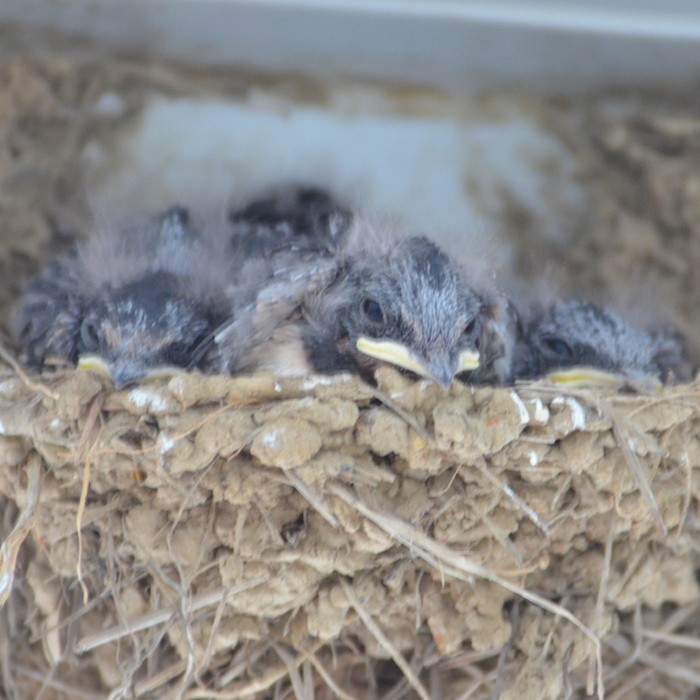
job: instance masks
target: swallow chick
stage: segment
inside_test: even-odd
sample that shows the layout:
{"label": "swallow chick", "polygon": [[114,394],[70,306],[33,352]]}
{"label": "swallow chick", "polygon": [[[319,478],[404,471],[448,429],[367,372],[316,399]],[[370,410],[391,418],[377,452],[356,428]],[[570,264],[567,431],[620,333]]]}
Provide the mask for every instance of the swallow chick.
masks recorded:
{"label": "swallow chick", "polygon": [[230,212],[228,218],[232,226],[230,254],[236,262],[234,273],[227,290],[231,303],[229,318],[215,333],[213,350],[207,354],[205,367],[212,371],[236,372],[253,371],[262,367],[259,351],[299,308],[307,294],[326,287],[335,277],[338,267],[335,255],[339,250],[353,218],[351,212],[338,203],[331,194],[319,188],[288,183],[267,191],[264,195]]}
{"label": "swallow chick", "polygon": [[76,364],[82,368],[109,374],[118,389],[165,367],[188,367],[197,365],[206,340],[225,316],[227,305],[225,285],[229,272],[223,255],[189,227],[189,212],[176,206],[147,225],[124,231],[108,231],[94,236],[67,256],[50,263],[46,270],[30,281],[17,317],[17,334],[30,366],[39,370],[58,361]]}
{"label": "swallow chick", "polygon": [[276,188],[229,214],[229,219],[234,228],[233,245],[234,255],[247,259],[256,256],[268,257],[284,250],[296,253],[327,253],[337,250],[353,219],[352,212],[338,202],[329,192],[317,187],[286,184]]}
{"label": "swallow chick", "polygon": [[671,378],[686,379],[690,377],[690,364],[684,356],[682,345],[678,338],[664,331],[646,331],[635,328],[617,314],[581,300],[569,300],[555,303],[543,312],[535,313],[526,326],[523,339],[517,350],[515,376],[522,379],[544,377],[556,383],[572,386],[594,386],[627,387],[646,391],[658,388],[662,382]]}
{"label": "swallow chick", "polygon": [[[281,374],[305,372],[332,373],[351,370],[371,377],[375,368],[382,364],[389,364],[447,387],[458,374],[479,367],[479,348],[484,300],[465,283],[459,271],[440,248],[426,237],[413,237],[385,242],[374,242],[361,235],[362,244],[351,246],[335,257],[336,269],[329,276],[330,282],[319,289],[307,290],[290,323],[281,327],[270,345],[261,349],[262,362]],[[303,356],[304,362],[290,362],[290,357]],[[298,347],[290,351],[289,340],[298,342]]]}

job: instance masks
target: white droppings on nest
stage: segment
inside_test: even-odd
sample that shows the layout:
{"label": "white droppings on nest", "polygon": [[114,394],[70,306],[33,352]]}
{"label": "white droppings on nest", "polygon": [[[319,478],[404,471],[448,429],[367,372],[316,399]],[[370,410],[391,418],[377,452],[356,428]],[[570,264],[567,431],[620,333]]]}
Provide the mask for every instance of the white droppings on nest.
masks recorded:
{"label": "white droppings on nest", "polygon": [[61,420],[57,417],[53,419],[52,419],[49,425],[52,429],[57,430],[61,428],[63,424]]}
{"label": "white droppings on nest", "polygon": [[2,421],[0,421],[0,434],[5,434],[5,427]]}
{"label": "white droppings on nest", "polygon": [[341,373],[331,376],[317,375],[309,376],[302,382],[301,387],[302,391],[310,391],[319,386],[327,386],[338,383],[350,381],[353,377],[347,373]]}
{"label": "white droppings on nest", "polygon": [[558,396],[552,401],[552,405],[561,405],[565,404],[570,408],[572,427],[575,430],[585,430],[586,426],[585,411],[579,402],[574,397],[568,397]]}
{"label": "white droppings on nest", "polygon": [[537,453],[533,450],[532,449],[529,453],[529,460],[530,466],[534,467],[538,464],[539,460]]}
{"label": "white droppings on nest", "polygon": [[527,402],[534,407],[533,418],[534,422],[540,425],[545,425],[549,421],[550,415],[548,408],[539,397]]}
{"label": "white droppings on nest", "polygon": [[530,415],[525,404],[519,395],[515,391],[511,391],[510,395],[512,399],[515,404],[519,414],[520,420],[521,425],[527,425],[530,421]]}
{"label": "white droppings on nest", "polygon": [[135,406],[139,408],[147,408],[153,411],[165,411],[167,407],[165,399],[161,396],[153,392],[143,388],[134,388],[128,392],[128,400]]}
{"label": "white droppings on nest", "polygon": [[264,433],[260,441],[261,445],[267,448],[276,448],[278,445],[280,436],[279,431],[275,430],[271,430]]}
{"label": "white droppings on nest", "polygon": [[175,444],[176,441],[162,433],[160,433],[159,438],[160,453],[163,455],[170,451]]}

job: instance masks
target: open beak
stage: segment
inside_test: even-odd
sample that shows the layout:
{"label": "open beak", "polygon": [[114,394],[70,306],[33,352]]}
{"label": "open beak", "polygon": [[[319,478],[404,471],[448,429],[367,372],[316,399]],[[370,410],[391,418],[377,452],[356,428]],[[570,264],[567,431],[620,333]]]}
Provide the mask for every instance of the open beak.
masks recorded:
{"label": "open beak", "polygon": [[363,336],[357,339],[356,347],[362,353],[379,360],[399,367],[436,382],[445,388],[449,387],[455,375],[468,370],[476,369],[479,365],[479,353],[475,351],[464,351],[460,354],[457,368],[447,357],[439,356],[429,361],[424,362],[416,358],[412,352],[404,345],[393,341],[378,341]]}

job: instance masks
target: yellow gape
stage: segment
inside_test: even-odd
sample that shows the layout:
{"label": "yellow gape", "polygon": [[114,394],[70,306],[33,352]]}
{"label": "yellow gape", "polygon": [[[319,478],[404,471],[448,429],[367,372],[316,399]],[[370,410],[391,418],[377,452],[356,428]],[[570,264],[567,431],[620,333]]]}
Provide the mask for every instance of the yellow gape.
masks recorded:
{"label": "yellow gape", "polygon": [[[405,369],[427,378],[435,379],[427,367],[414,356],[406,346],[393,341],[379,341],[364,337],[359,337],[356,346],[359,351],[369,356]],[[459,361],[455,374],[478,368],[479,364],[479,352],[466,350],[459,355]]]}

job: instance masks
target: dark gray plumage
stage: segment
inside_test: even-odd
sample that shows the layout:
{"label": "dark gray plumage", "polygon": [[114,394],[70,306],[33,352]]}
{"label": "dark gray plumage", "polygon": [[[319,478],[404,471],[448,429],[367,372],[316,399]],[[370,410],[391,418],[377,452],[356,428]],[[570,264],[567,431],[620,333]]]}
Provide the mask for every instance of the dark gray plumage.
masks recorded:
{"label": "dark gray plumage", "polygon": [[116,386],[122,387],[163,366],[187,367],[197,363],[206,339],[223,319],[227,309],[225,286],[230,275],[229,264],[217,247],[190,229],[188,211],[174,207],[153,222],[124,231],[112,230],[96,234],[69,255],[53,262],[29,284],[17,318],[17,334],[30,366],[39,369],[57,360],[95,368],[101,362],[105,364]]}
{"label": "dark gray plumage", "polygon": [[[259,309],[261,299],[283,298],[290,302],[279,309],[275,322],[269,324],[262,342],[244,350],[235,344],[246,336],[237,329],[244,325],[236,321],[222,330],[216,337],[226,370],[266,367],[283,374],[308,372],[332,373],[347,370],[370,375],[379,364],[388,363],[448,386],[456,375],[477,368],[486,305],[483,298],[466,283],[461,273],[438,246],[423,237],[380,239],[362,222],[356,220],[351,232],[344,233],[340,246],[330,235],[331,244],[307,244],[320,239],[315,234],[310,238],[302,236],[303,244],[294,247],[291,264],[276,267],[270,283],[262,283],[253,296]],[[280,287],[294,290],[288,294],[280,291]],[[248,265],[256,264],[254,256]]]}
{"label": "dark gray plumage", "polygon": [[370,246],[361,249],[347,259],[339,276],[332,286],[312,298],[304,308],[305,323],[302,327],[302,340],[314,369],[319,372],[336,372],[340,370],[357,370],[368,375],[381,363],[385,362],[429,378],[446,388],[460,372],[476,369],[479,359],[479,347],[485,306],[483,298],[468,286],[445,253],[425,237],[412,237],[396,241],[383,251]]}
{"label": "dark gray plumage", "polygon": [[269,257],[283,250],[304,253],[317,252],[326,253],[338,250],[344,235],[348,230],[353,219],[351,211],[335,200],[328,192],[313,186],[284,185],[276,188],[239,209],[232,211],[228,217],[235,228],[232,241],[234,254],[238,257],[249,258],[256,256]]}
{"label": "dark gray plumage", "polygon": [[515,378],[531,378],[545,376],[562,383],[624,385],[646,389],[672,376],[679,379],[688,379],[690,367],[678,338],[669,333],[644,331],[633,327],[617,314],[580,300],[570,300],[555,303],[543,312],[535,313],[527,324],[524,337],[515,354],[516,359]]}
{"label": "dark gray plumage", "polygon": [[230,213],[229,219],[233,226],[231,254],[239,263],[228,290],[231,303],[230,318],[218,330],[215,336],[216,349],[206,358],[209,369],[231,372],[250,371],[270,365],[262,357],[272,336],[300,309],[306,296],[326,288],[335,278],[339,269],[338,255],[353,218],[351,212],[335,201],[330,194],[318,188],[284,185]]}

